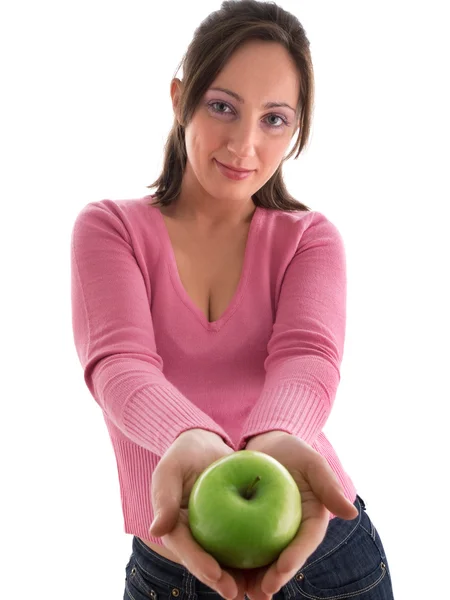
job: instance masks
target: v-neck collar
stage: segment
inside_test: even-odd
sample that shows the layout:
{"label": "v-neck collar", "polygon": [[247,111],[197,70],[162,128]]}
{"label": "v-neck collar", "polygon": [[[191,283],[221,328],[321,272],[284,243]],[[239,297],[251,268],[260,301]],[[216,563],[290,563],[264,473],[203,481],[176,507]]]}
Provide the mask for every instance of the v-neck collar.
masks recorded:
{"label": "v-neck collar", "polygon": [[192,300],[181,281],[172,244],[164,218],[159,208],[156,206],[150,206],[156,213],[156,220],[164,253],[164,257],[168,264],[171,280],[175,290],[182,301],[196,316],[205,329],[212,331],[218,331],[222,326],[232,315],[238,307],[242,299],[255,252],[257,233],[258,235],[262,207],[257,206],[250,222],[241,274],[239,282],[234,294],[228,306],[217,321],[209,322],[201,309]]}

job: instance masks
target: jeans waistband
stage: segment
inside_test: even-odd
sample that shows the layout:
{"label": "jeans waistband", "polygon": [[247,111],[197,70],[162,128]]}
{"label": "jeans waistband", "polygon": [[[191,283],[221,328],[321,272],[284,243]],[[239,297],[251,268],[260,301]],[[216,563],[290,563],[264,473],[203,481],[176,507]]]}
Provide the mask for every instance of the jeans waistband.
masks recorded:
{"label": "jeans waistband", "polygon": [[[189,595],[196,593],[209,594],[217,594],[214,590],[200,581],[184,566],[160,555],[144,544],[137,536],[133,536],[132,549],[136,560],[144,571],[151,572],[153,576],[162,581],[169,586],[183,590]],[[354,505],[358,510],[358,517],[350,521],[336,518],[330,520],[325,538],[316,550],[308,559],[308,563],[314,563],[342,544],[359,524],[361,520],[362,510],[365,510],[365,503],[357,494]]]}

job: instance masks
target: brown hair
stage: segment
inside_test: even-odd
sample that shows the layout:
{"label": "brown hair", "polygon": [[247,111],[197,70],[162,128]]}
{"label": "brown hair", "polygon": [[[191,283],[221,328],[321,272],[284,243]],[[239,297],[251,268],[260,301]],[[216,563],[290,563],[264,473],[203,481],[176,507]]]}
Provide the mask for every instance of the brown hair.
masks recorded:
{"label": "brown hair", "polygon": [[297,67],[300,78],[300,91],[297,108],[297,116],[299,120],[299,133],[295,146],[283,160],[269,180],[251,197],[256,206],[287,211],[311,210],[288,193],[282,174],[282,164],[297,150],[297,158],[309,139],[314,99],[314,78],[309,41],[301,24],[295,16],[280,7],[274,2],[261,2],[254,0],[224,0],[220,9],[207,16],[195,31],[194,36],[175,73],[182,67],[184,88],[179,102],[179,113],[182,124],[175,118],[164,148],[164,159],[162,172],[156,181],[147,188],[158,187],[151,205],[167,206],[178,198],[187,157],[186,153],[184,124],[188,124],[202,97],[232,54],[243,43],[254,39],[280,43],[290,53]]}

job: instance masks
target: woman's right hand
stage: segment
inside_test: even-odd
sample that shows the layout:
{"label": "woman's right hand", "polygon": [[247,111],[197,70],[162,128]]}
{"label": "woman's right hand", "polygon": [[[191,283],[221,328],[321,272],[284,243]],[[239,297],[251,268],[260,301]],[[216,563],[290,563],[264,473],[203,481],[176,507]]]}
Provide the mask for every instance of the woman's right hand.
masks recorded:
{"label": "woman's right hand", "polygon": [[196,480],[209,465],[223,456],[233,453],[233,449],[228,446],[218,434],[202,429],[191,429],[180,434],[160,460],[153,474],[152,481],[152,504],[155,517],[149,531],[152,536],[161,537],[164,545],[175,554],[186,568],[198,579],[225,598],[243,598],[246,584],[242,573],[238,570],[222,568],[219,563],[198,544],[191,534],[188,517],[188,504],[191,491]]}

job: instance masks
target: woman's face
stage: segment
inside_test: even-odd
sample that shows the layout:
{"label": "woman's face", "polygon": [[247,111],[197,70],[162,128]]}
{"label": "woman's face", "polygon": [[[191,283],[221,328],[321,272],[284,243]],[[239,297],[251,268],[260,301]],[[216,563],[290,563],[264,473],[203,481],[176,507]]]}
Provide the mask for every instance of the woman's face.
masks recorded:
{"label": "woman's face", "polygon": [[[295,112],[299,95],[299,76],[294,62],[285,48],[276,43],[252,40],[239,48],[233,55],[202,98],[185,132],[187,162],[185,175],[196,194],[200,190],[213,197],[225,196],[228,200],[249,198],[269,180],[280,164],[298,127],[298,119]],[[253,171],[246,179],[239,181],[229,180],[219,169],[215,160],[232,166]],[[183,84],[178,80],[173,80],[171,91],[175,109],[177,102],[178,86]],[[290,106],[264,107],[269,102],[284,103]],[[242,101],[226,92],[211,88],[226,89],[241,97]]]}

